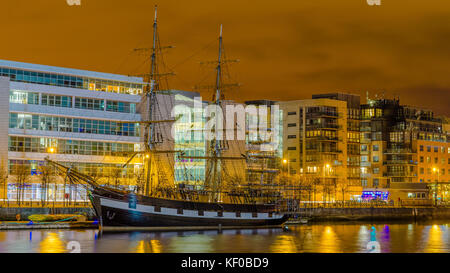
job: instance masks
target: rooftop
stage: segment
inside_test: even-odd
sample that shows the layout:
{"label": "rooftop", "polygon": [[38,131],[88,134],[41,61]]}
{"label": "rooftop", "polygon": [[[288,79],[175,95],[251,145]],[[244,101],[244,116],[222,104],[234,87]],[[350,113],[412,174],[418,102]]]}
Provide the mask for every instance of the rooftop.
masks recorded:
{"label": "rooftop", "polygon": [[138,77],[131,77],[123,75],[99,72],[84,70],[68,68],[51,66],[36,64],[27,63],[12,61],[4,60],[0,60],[0,67],[14,69],[18,69],[30,71],[39,72],[59,74],[65,75],[99,79],[117,81],[132,83],[143,84],[144,82],[142,78]]}

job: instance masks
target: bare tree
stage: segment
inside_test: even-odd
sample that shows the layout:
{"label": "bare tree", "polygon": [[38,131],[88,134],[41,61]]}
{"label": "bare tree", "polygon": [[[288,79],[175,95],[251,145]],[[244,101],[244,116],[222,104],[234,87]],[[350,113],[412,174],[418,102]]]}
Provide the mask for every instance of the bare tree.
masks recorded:
{"label": "bare tree", "polygon": [[343,182],[342,180],[340,184],[339,182],[339,188],[341,189],[342,199],[343,205],[345,202],[345,194],[349,192],[348,191],[350,187],[349,183],[348,182],[344,180]]}
{"label": "bare tree", "polygon": [[43,165],[39,167],[41,187],[41,204],[43,208],[45,206],[48,199],[48,192],[49,186],[54,175],[54,170],[51,166],[45,165]]}
{"label": "bare tree", "polygon": [[7,189],[8,181],[7,183],[8,177],[8,171],[6,166],[5,165],[5,160],[2,158],[0,162],[0,186],[3,186],[4,199],[3,197],[4,204],[6,204],[7,196]]}
{"label": "bare tree", "polygon": [[136,193],[142,193],[143,187],[144,189],[145,181],[145,175],[144,168],[140,168],[134,172],[135,177],[136,189]]}
{"label": "bare tree", "polygon": [[30,166],[23,164],[16,164],[13,168],[13,174],[15,177],[16,184],[17,188],[17,201],[19,205],[20,206],[23,199],[24,192],[26,185],[30,178]]}
{"label": "bare tree", "polygon": [[3,186],[3,203],[6,204],[6,200],[8,199],[8,194],[7,190],[8,186],[8,170],[3,157],[0,162],[0,186]]}
{"label": "bare tree", "polygon": [[122,174],[122,168],[118,167],[112,167],[108,169],[108,174],[107,172],[109,184],[113,184],[115,188],[119,188],[117,187],[119,186]]}

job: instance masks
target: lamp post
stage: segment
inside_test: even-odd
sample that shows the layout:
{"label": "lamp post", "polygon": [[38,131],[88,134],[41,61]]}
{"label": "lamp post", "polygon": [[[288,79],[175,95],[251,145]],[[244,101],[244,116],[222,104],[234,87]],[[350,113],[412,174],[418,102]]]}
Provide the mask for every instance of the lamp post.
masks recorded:
{"label": "lamp post", "polygon": [[[330,164],[326,163],[324,166],[323,173],[323,184],[324,188],[326,188],[328,192],[328,188],[326,184],[326,171],[327,173],[330,167]],[[328,199],[330,199],[330,195],[331,194],[327,193]]]}
{"label": "lamp post", "polygon": [[437,173],[437,178],[435,182],[435,189],[434,196],[435,202],[435,206],[437,206],[437,197],[438,189],[439,173],[439,169],[435,167],[434,166],[433,171],[436,175]]}
{"label": "lamp post", "polygon": [[283,164],[287,164],[287,169],[286,169],[288,174],[290,174],[290,172],[289,159],[283,159]]}
{"label": "lamp post", "polygon": [[[286,178],[287,180],[285,184],[285,188],[285,192],[287,192],[286,188],[290,188],[286,186],[291,186],[286,184],[290,184],[290,180],[289,175],[290,175],[289,156],[288,159],[283,159],[283,164],[288,166],[286,170],[287,174]],[[287,194],[288,198],[290,194],[288,192]]]}
{"label": "lamp post", "polygon": [[[57,183],[55,179],[55,186],[53,190],[53,212],[55,208],[55,207],[57,192]],[[56,153],[56,149],[53,147],[49,147],[47,150],[47,151],[49,154],[53,154]]]}

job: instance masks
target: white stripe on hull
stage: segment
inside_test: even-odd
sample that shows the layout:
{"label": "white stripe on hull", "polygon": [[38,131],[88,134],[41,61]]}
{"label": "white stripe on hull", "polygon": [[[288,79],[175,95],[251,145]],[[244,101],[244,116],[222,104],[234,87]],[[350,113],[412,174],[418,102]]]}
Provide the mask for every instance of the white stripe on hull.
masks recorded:
{"label": "white stripe on hull", "polygon": [[235,212],[223,212],[223,216],[218,216],[218,213],[215,211],[205,211],[203,216],[198,215],[198,210],[183,210],[183,214],[178,214],[178,209],[161,207],[161,212],[156,212],[154,206],[145,205],[137,204],[136,209],[130,208],[128,202],[117,201],[106,198],[100,197],[100,202],[101,206],[104,206],[119,209],[134,211],[139,212],[156,214],[173,216],[184,217],[212,218],[229,219],[245,219],[260,220],[281,219],[283,215],[273,213],[271,218],[268,213],[257,213],[257,217],[253,217],[251,213],[246,213],[242,212],[241,217],[237,217]]}

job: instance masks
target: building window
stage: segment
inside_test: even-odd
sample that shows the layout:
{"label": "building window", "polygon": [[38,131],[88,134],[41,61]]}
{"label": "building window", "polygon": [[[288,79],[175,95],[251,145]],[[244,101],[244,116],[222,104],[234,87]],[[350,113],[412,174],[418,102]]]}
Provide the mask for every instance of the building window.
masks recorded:
{"label": "building window", "polygon": [[431,152],[431,146],[427,146],[427,152]]}
{"label": "building window", "polygon": [[296,112],[289,112],[286,114],[291,115],[296,115]]}
{"label": "building window", "polygon": [[47,94],[42,94],[42,100],[41,104],[44,105],[48,106],[61,107],[71,108],[72,106],[72,97],[55,95]]}
{"label": "building window", "polygon": [[420,151],[424,151],[424,149],[423,145],[420,145]]}
{"label": "building window", "polygon": [[104,105],[104,100],[95,99],[83,98],[76,97],[75,100],[75,108],[81,109],[96,110],[103,111],[105,106]]}
{"label": "building window", "polygon": [[296,123],[290,123],[289,122],[288,127],[296,127]]}
{"label": "building window", "polygon": [[373,168],[373,173],[375,174],[379,174],[379,170],[381,169],[378,168]]}
{"label": "building window", "polygon": [[380,179],[376,178],[374,179],[373,180],[373,187],[378,187],[379,185],[379,180]]}
{"label": "building window", "polygon": [[23,91],[16,90],[12,90],[11,92],[10,90],[10,100],[9,98],[10,103],[27,104],[33,104],[38,105],[39,103],[39,93]]}
{"label": "building window", "polygon": [[424,161],[424,157],[422,156],[420,156],[420,162],[423,163]]}
{"label": "building window", "polygon": [[424,168],[420,168],[420,174],[424,174]]}
{"label": "building window", "polygon": [[77,119],[54,116],[46,116],[12,113],[11,113],[9,115],[9,128],[16,129],[30,129],[46,131],[67,132],[81,133],[98,134],[110,135],[131,136],[136,137],[140,135],[140,129],[139,124],[129,123],[118,123],[110,121],[81,119]]}
{"label": "building window", "polygon": [[296,135],[288,135],[288,139],[295,139],[296,137]]}
{"label": "building window", "polygon": [[373,145],[373,151],[379,151],[379,145]]}
{"label": "building window", "polygon": [[143,84],[138,84],[108,80],[93,79],[93,78],[78,77],[66,75],[37,72],[6,68],[0,68],[0,76],[9,77],[11,81],[18,82],[22,82],[40,84],[82,89],[128,94],[132,94],[136,95],[143,93]]}
{"label": "building window", "polygon": [[438,147],[436,145],[434,148],[434,152],[437,153],[438,151]]}
{"label": "building window", "polygon": [[136,105],[133,103],[124,102],[114,101],[107,101],[106,105],[106,109],[107,111],[125,113],[135,113],[136,111]]}
{"label": "building window", "polygon": [[373,162],[379,162],[379,156],[373,156]]}
{"label": "building window", "polygon": [[288,150],[296,150],[296,147],[288,147]]}
{"label": "building window", "polygon": [[69,140],[45,138],[19,137],[11,136],[9,138],[9,151],[14,152],[48,153],[50,148],[54,149],[53,153],[60,154],[71,154],[88,155],[111,156],[125,156],[131,152],[134,152],[134,144],[120,143],[99,142],[87,141]]}
{"label": "building window", "polygon": [[367,179],[362,179],[361,181],[362,187],[367,187],[368,182]]}

